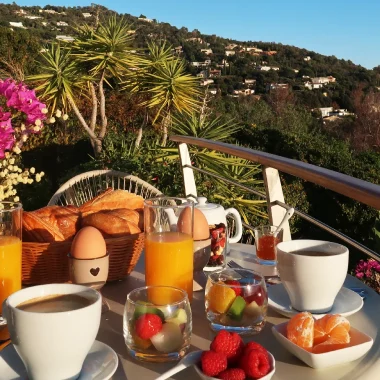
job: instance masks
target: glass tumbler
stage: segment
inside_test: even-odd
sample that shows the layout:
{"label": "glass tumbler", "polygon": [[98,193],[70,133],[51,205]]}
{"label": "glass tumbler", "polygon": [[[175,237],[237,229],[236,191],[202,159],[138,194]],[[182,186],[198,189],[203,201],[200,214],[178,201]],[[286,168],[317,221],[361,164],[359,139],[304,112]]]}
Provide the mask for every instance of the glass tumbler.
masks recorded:
{"label": "glass tumbler", "polygon": [[264,277],[260,274],[254,271],[247,269],[223,269],[209,275],[205,291],[205,305],[206,315],[212,330],[216,331],[225,330],[243,335],[252,335],[261,332],[265,324],[268,304],[268,297]]}
{"label": "glass tumbler", "polygon": [[145,251],[145,278],[147,287],[156,285],[177,287],[186,291],[190,301],[192,300],[193,288],[193,260],[194,256],[193,247],[193,225],[194,203],[188,199],[164,197],[158,197],[145,200],[144,205]]}
{"label": "glass tumbler", "polygon": [[276,232],[277,227],[269,225],[262,225],[264,226],[259,226],[254,229],[255,241],[256,253],[259,263],[266,265],[276,265],[276,248],[277,244],[283,241],[283,228]]}
{"label": "glass tumbler", "polygon": [[159,286],[148,286],[140,288],[134,290],[128,294],[125,306],[123,320],[123,334],[128,351],[131,356],[137,359],[155,362],[162,362],[178,360],[184,356],[190,346],[190,342],[192,329],[192,315],[187,293],[181,289],[173,287]]}
{"label": "glass tumbler", "polygon": [[11,294],[21,289],[22,259],[22,207],[21,203],[11,202],[4,202],[0,202],[0,325],[6,324],[5,320],[1,317],[2,313],[2,303]]}

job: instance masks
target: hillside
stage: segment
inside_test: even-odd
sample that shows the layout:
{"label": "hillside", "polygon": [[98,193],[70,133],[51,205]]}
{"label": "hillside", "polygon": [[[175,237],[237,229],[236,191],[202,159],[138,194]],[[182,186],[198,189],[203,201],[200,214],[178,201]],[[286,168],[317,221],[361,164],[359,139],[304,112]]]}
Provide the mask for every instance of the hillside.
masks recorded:
{"label": "hillside", "polygon": [[[211,94],[228,95],[232,97],[253,96],[259,97],[276,89],[284,89],[291,92],[296,101],[310,108],[331,107],[335,108],[325,112],[336,113],[335,109],[344,109],[354,113],[351,92],[360,85],[365,89],[377,88],[380,84],[379,72],[375,70],[368,70],[349,61],[338,59],[333,56],[326,56],[304,49],[272,42],[227,40],[214,35],[203,35],[198,30],[190,31],[184,27],[179,29],[167,23],[147,19],[142,15],[138,17],[126,14],[117,16],[126,18],[130,22],[136,48],[145,48],[150,40],[165,39],[173,46],[173,52],[188,60],[188,71],[200,77],[201,84],[208,87]],[[33,73],[35,64],[34,60],[42,45],[57,39],[69,39],[75,37],[71,26],[84,23],[94,23],[115,13],[103,6],[76,7],[36,6],[28,7],[0,4],[0,24],[2,37],[0,41],[0,54],[4,57],[20,56],[28,70]],[[4,63],[0,63],[0,69],[5,70]],[[17,45],[12,53],[10,45]]]}

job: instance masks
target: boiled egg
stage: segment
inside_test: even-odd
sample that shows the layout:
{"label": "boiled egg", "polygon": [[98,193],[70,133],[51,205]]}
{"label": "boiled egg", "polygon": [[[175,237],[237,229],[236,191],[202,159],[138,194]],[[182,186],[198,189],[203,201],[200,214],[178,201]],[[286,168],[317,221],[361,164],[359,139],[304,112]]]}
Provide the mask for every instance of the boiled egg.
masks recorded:
{"label": "boiled egg", "polygon": [[[209,227],[207,220],[205,216],[201,210],[194,208],[194,222],[193,235],[193,239],[197,241],[200,240],[208,239],[210,234]],[[182,211],[178,218],[177,229],[179,232],[186,233],[191,235],[191,208],[186,206]]]}
{"label": "boiled egg", "polygon": [[71,248],[71,256],[77,259],[93,259],[105,256],[106,254],[106,243],[100,231],[94,227],[90,226],[86,226],[79,230],[76,235],[72,243]]}

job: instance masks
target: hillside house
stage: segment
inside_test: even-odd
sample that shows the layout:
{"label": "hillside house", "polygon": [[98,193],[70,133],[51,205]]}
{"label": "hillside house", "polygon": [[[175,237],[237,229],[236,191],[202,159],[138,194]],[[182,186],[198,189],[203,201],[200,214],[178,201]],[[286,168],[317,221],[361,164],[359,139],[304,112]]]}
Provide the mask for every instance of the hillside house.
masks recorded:
{"label": "hillside house", "polygon": [[271,66],[257,66],[257,69],[261,71],[267,71],[271,70],[278,71],[281,69],[279,67]]}
{"label": "hillside house", "polygon": [[21,9],[20,10],[16,10],[14,13],[18,15],[26,15],[27,13],[25,10]]}
{"label": "hillside house", "polygon": [[74,41],[74,37],[65,35],[57,35],[56,38],[58,40],[68,42],[72,42]]}
{"label": "hillside house", "polygon": [[255,91],[252,89],[242,89],[240,90],[234,90],[233,93],[235,95],[242,96],[246,96],[253,95]]}
{"label": "hillside house", "polygon": [[51,14],[56,14],[59,13],[54,10],[47,9],[47,10],[40,9],[39,12],[41,12]]}
{"label": "hillside house", "polygon": [[228,56],[232,56],[236,54],[235,50],[225,50],[225,55]]}
{"label": "hillside house", "polygon": [[312,83],[317,84],[317,83],[326,84],[331,83],[336,81],[336,79],[334,77],[330,76],[328,77],[317,77],[311,78]]}
{"label": "hillside house", "polygon": [[182,46],[178,46],[174,48],[174,52],[175,54],[179,54],[183,53],[183,49]]}
{"label": "hillside house", "polygon": [[232,50],[236,48],[237,46],[238,48],[238,45],[233,43],[230,44],[229,43],[226,47],[226,50]]}
{"label": "hillside house", "polygon": [[93,15],[90,13],[82,13],[83,17],[85,18],[89,18]]}
{"label": "hillside house", "polygon": [[256,84],[256,79],[246,79],[245,78],[244,83],[248,88],[251,88],[255,86]]}
{"label": "hillside house", "polygon": [[211,65],[212,61],[210,59],[206,59],[204,62],[204,64],[209,65]]}
{"label": "hillside house", "polygon": [[216,95],[218,91],[216,88],[211,88],[213,89],[209,89],[208,92],[209,93],[212,95]]}
{"label": "hillside house", "polygon": [[210,78],[216,78],[221,76],[221,70],[210,70],[209,75]]}
{"label": "hillside house", "polygon": [[201,49],[201,52],[205,53],[207,55],[213,54],[213,53],[212,49]]}
{"label": "hillside house", "polygon": [[311,59],[311,57],[310,56],[306,56],[305,58],[304,56],[304,61],[310,61]]}
{"label": "hillside house", "polygon": [[33,20],[37,19],[41,19],[44,17],[40,16],[27,15],[23,17],[25,17],[25,18]]}
{"label": "hillside house", "polygon": [[264,51],[263,50],[262,55],[271,56],[276,55],[277,53],[277,51]]}
{"label": "hillside house", "polygon": [[206,86],[215,82],[214,81],[213,79],[203,79],[200,81],[200,85],[202,86]]}
{"label": "hillside house", "polygon": [[184,41],[190,42],[194,42],[194,43],[196,42],[202,44],[205,42],[200,38],[198,37],[191,37],[193,38],[189,38]]}
{"label": "hillside house", "polygon": [[140,21],[149,22],[147,23],[152,23],[153,21],[153,19],[149,19],[144,17],[139,17],[138,20]]}
{"label": "hillside house", "polygon": [[[323,108],[319,108],[317,109],[321,112],[321,116],[323,117],[327,117],[331,115],[329,114],[333,112],[333,107],[324,107]],[[315,108],[314,110],[316,110]]]}
{"label": "hillside house", "polygon": [[293,69],[294,72],[297,73],[300,71],[297,69]]}
{"label": "hillside house", "polygon": [[196,75],[196,76],[200,78],[204,78],[204,79],[208,77],[208,72],[207,70],[203,70]]}
{"label": "hillside house", "polygon": [[59,21],[55,24],[58,26],[69,26],[67,22],[61,21]]}
{"label": "hillside house", "polygon": [[309,81],[306,81],[304,84],[305,87],[311,90],[315,89],[319,89],[323,88],[324,84],[320,83],[313,83]]}
{"label": "hillside house", "polygon": [[46,27],[48,24],[49,23],[44,21],[43,20],[42,25]]}
{"label": "hillside house", "polygon": [[9,22],[10,26],[13,27],[25,29],[27,29],[23,24],[22,22]]}
{"label": "hillside house", "polygon": [[270,83],[266,84],[266,91],[269,92],[273,91],[274,90],[288,90],[289,88],[289,84],[283,83]]}

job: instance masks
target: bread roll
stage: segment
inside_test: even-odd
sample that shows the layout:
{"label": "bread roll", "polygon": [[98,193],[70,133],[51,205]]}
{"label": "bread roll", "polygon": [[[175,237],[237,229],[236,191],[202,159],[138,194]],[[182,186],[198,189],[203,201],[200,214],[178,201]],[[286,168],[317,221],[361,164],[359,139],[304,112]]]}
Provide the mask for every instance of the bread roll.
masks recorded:
{"label": "bread roll", "polygon": [[83,216],[89,215],[89,214],[104,210],[127,209],[135,210],[136,209],[142,209],[144,205],[144,199],[140,196],[129,192],[125,190],[113,190],[109,188],[107,190],[90,201],[87,202],[80,207],[80,210]]}
{"label": "bread roll", "polygon": [[140,233],[141,231],[137,224],[124,219],[112,213],[112,211],[98,211],[98,212],[89,214],[83,217],[82,222],[82,227],[87,226],[92,226],[100,230],[105,238],[118,237],[124,236],[126,235]]}
{"label": "bread roll", "polygon": [[109,210],[105,211],[109,214],[116,216],[125,220],[133,223],[138,226],[139,222],[140,216],[138,211],[123,208],[121,209]]}
{"label": "bread roll", "polygon": [[23,241],[29,242],[33,242],[48,243],[58,241],[63,241],[65,240],[64,236],[58,229],[54,227],[48,222],[36,215],[35,212],[29,212],[23,211]]}
{"label": "bread roll", "polygon": [[75,235],[80,226],[80,213],[78,208],[72,205],[66,206],[59,206],[56,205],[52,206],[48,206],[32,212],[43,220],[48,223],[55,229],[60,231],[64,237],[64,240],[71,240]]}

